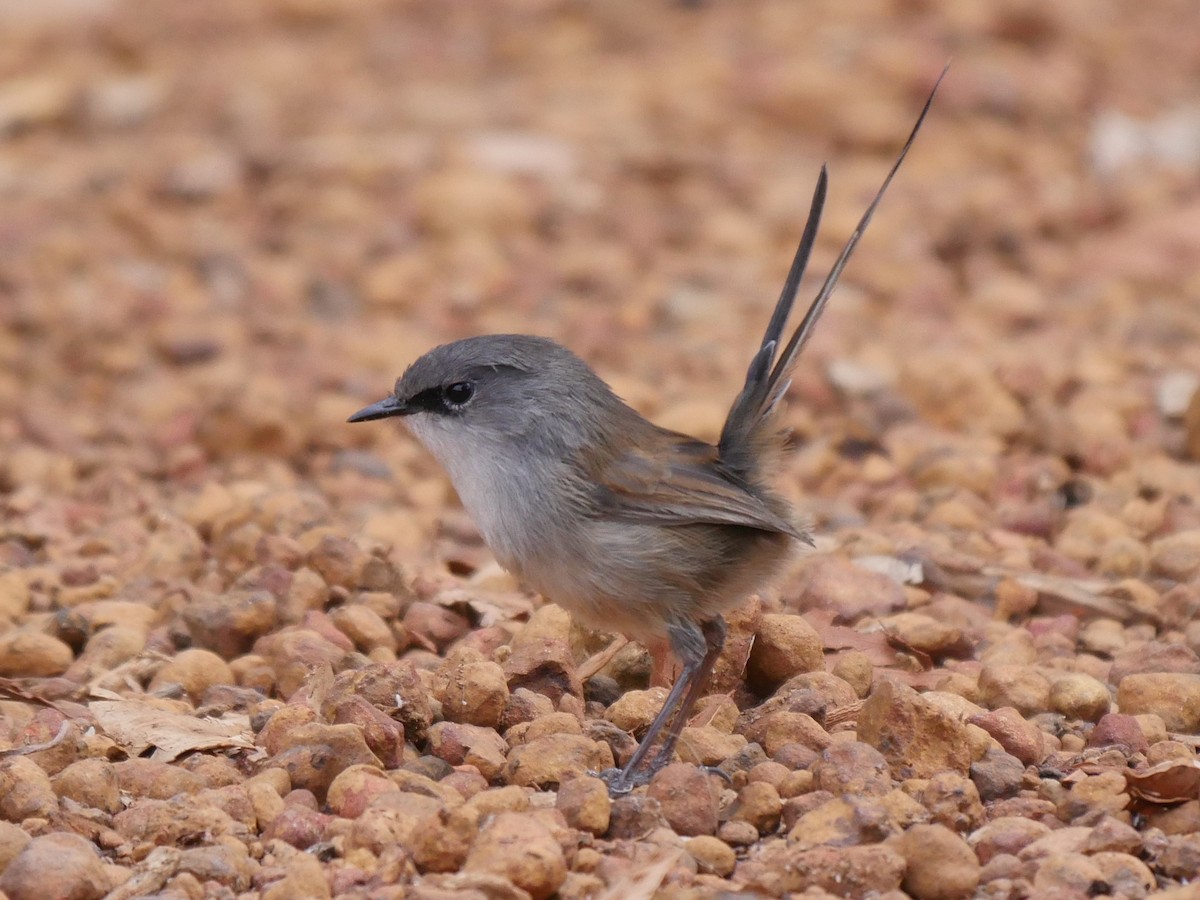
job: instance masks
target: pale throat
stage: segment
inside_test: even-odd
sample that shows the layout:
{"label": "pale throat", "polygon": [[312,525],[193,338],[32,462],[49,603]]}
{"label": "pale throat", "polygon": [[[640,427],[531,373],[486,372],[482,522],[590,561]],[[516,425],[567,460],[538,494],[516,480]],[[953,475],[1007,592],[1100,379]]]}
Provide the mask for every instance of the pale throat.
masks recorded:
{"label": "pale throat", "polygon": [[461,502],[499,562],[509,570],[520,571],[525,567],[525,561],[547,551],[547,535],[541,527],[547,514],[555,505],[555,481],[562,478],[563,462],[553,459],[538,460],[501,441],[480,441],[469,449],[461,439],[439,423],[415,417],[405,424],[444,468]]}

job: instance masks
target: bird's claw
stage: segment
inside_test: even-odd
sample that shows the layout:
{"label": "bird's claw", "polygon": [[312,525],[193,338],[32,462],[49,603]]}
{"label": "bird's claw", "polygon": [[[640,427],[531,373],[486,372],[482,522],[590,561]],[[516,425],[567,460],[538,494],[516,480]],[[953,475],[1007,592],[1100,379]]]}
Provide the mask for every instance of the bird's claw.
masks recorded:
{"label": "bird's claw", "polygon": [[610,797],[615,798],[628,794],[635,788],[647,784],[653,776],[654,771],[641,770],[629,772],[622,768],[611,768],[596,772],[589,773],[603,781],[607,785]]}
{"label": "bird's claw", "polygon": [[[649,783],[657,772],[665,766],[666,760],[656,760],[651,764],[630,772],[623,768],[611,768],[589,774],[602,780],[608,787],[610,797],[614,798],[628,794],[635,788]],[[719,777],[732,786],[733,780],[729,773],[716,766],[698,766],[701,772]]]}
{"label": "bird's claw", "polygon": [[731,786],[733,785],[733,778],[731,774],[718,766],[703,765],[698,767],[705,774],[717,776]]}

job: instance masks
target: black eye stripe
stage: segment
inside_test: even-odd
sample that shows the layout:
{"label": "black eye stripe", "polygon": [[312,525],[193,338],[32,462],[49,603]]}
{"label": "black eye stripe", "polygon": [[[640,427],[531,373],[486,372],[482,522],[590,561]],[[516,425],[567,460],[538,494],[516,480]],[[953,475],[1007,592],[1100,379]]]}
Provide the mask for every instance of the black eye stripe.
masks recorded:
{"label": "black eye stripe", "polygon": [[445,414],[460,413],[473,398],[475,390],[473,382],[461,381],[434,388],[428,388],[419,392],[407,399],[406,403],[408,407],[434,413]]}
{"label": "black eye stripe", "polygon": [[426,411],[435,412],[446,411],[441,394],[441,390],[437,388],[431,388],[419,392],[411,397],[406,402],[408,406]]}

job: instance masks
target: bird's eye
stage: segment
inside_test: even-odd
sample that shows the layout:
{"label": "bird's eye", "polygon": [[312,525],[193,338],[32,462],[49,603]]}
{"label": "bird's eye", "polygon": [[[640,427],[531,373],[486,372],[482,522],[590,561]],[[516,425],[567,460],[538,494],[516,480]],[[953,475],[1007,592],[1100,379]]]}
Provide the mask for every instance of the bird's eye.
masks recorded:
{"label": "bird's eye", "polygon": [[452,409],[462,409],[473,397],[475,389],[472,382],[463,382],[456,382],[444,387],[442,393],[444,402]]}

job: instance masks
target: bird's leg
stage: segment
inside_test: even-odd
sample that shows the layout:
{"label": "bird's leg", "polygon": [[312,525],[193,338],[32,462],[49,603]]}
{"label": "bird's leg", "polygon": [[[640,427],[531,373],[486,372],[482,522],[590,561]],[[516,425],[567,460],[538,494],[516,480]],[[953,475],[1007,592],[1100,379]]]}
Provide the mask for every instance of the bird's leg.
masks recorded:
{"label": "bird's leg", "polygon": [[683,729],[686,725],[694,706],[703,694],[724,644],[727,632],[726,622],[718,616],[700,625],[707,648],[693,677],[687,693],[683,698],[670,722],[665,739],[659,752],[649,767],[651,773],[656,772],[670,762]]}
{"label": "bird's leg", "polygon": [[650,726],[646,734],[632,756],[623,768],[606,770],[598,774],[608,785],[610,794],[614,796],[627,793],[635,787],[648,781],[654,770],[640,771],[641,765],[649,753],[657,736],[672,717],[672,713],[679,704],[700,664],[700,659],[690,664],[685,662],[680,676],[668,695],[662,708]]}
{"label": "bird's leg", "polygon": [[[670,626],[671,644],[682,665],[682,669],[664,704],[635,752],[623,768],[608,770],[600,774],[613,796],[627,793],[639,784],[643,784],[670,759],[683,727],[711,672],[724,641],[725,624],[719,617],[699,627],[691,622]],[[662,748],[649,766],[642,765],[665,727],[667,736]]]}

